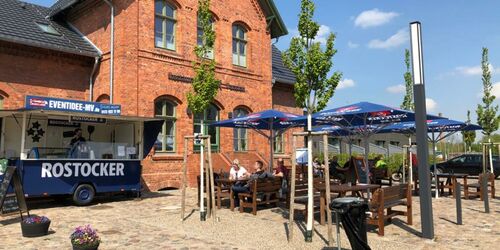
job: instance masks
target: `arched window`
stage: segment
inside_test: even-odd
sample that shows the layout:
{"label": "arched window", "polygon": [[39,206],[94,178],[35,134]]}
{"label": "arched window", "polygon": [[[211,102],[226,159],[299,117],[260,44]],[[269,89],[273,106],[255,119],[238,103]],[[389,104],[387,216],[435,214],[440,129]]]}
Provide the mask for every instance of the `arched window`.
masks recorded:
{"label": "arched window", "polygon": [[166,0],[155,0],[155,47],[165,48],[171,50],[175,50],[176,11],[175,7]]}
{"label": "arched window", "polygon": [[[247,151],[248,149],[247,129],[243,128],[234,128],[233,131],[233,145],[234,151]],[[249,114],[248,110],[243,108],[236,108],[233,113],[233,117],[236,118],[245,116]]]}
{"label": "arched window", "polygon": [[[219,120],[219,109],[215,105],[211,104],[203,113],[195,114],[194,117],[194,133],[202,134],[211,136],[211,145],[213,151],[219,151],[219,127],[210,126],[208,125]],[[195,145],[195,150],[199,150],[199,145]],[[202,130],[203,127],[203,132]]]}
{"label": "arched window", "polygon": [[175,134],[176,112],[176,104],[168,99],[160,99],[155,102],[155,117],[162,119],[164,122],[161,133],[159,134],[156,142],[155,143],[155,152],[168,152],[170,153],[175,152]]}
{"label": "arched window", "polygon": [[[200,18],[198,15],[197,22],[197,44],[198,46],[202,46],[204,42],[203,40],[203,36],[204,32],[200,22]],[[212,50],[207,53],[206,58],[213,59],[214,57],[214,51]],[[214,20],[212,17],[210,20],[212,27],[213,30],[214,28]]]}
{"label": "arched window", "polygon": [[243,26],[236,24],[232,26],[232,50],[233,55],[232,57],[234,66],[235,65],[245,67],[247,66],[246,62],[247,48],[247,31]]}
{"label": "arched window", "polygon": [[96,100],[96,102],[105,103],[110,103],[110,99],[109,95],[105,94],[103,94],[99,96]]}

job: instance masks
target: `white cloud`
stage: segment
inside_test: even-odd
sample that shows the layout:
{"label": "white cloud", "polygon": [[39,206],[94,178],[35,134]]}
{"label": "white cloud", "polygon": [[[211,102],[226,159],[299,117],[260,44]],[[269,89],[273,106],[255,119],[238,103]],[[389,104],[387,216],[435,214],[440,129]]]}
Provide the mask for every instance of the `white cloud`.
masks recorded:
{"label": "white cloud", "polygon": [[320,42],[322,44],[326,44],[326,42],[331,32],[331,28],[325,25],[320,25],[317,35],[314,41],[316,42]]}
{"label": "white cloud", "polygon": [[431,111],[429,112],[434,112],[436,109],[438,105],[436,101],[430,98],[426,98],[426,107],[428,112]]}
{"label": "white cloud", "polygon": [[[329,36],[332,31],[330,27],[326,25],[320,25],[316,38],[313,40],[316,42],[318,42],[322,44],[326,44],[326,42]],[[292,29],[289,31],[292,37],[299,37],[300,35],[300,34],[298,29]]]}
{"label": "white cloud", "polygon": [[398,16],[399,16],[399,14],[395,12],[385,12],[378,10],[380,9],[375,8],[375,9],[364,11],[359,14],[355,19],[354,22],[355,26],[366,28],[379,26],[385,24],[389,22],[394,18]]}
{"label": "white cloud", "polygon": [[388,87],[386,89],[387,92],[394,94],[404,93],[406,91],[406,87],[402,84],[398,84],[400,85],[396,85]]}
{"label": "white cloud", "polygon": [[496,98],[498,101],[500,98],[500,82],[496,82],[498,83],[494,83],[492,89],[492,93]]}
{"label": "white cloud", "polygon": [[355,81],[351,79],[344,79],[340,81],[337,87],[337,89],[341,89],[350,88],[355,86]]}
{"label": "white cloud", "polygon": [[[457,73],[466,76],[477,76],[482,74],[482,70],[481,65],[478,65],[474,66],[464,66],[456,67],[455,70]],[[492,64],[489,64],[489,68],[491,73],[494,74],[498,72],[500,72],[500,68],[497,68],[495,69]]]}
{"label": "white cloud", "polygon": [[347,44],[349,48],[353,48],[352,49],[360,47],[359,46],[359,44],[349,41],[348,40],[348,44]]}
{"label": "white cloud", "polygon": [[378,49],[388,49],[392,48],[397,47],[405,43],[409,40],[409,34],[407,30],[405,29],[401,29],[395,34],[385,40],[375,39],[370,41],[368,45],[369,48]]}

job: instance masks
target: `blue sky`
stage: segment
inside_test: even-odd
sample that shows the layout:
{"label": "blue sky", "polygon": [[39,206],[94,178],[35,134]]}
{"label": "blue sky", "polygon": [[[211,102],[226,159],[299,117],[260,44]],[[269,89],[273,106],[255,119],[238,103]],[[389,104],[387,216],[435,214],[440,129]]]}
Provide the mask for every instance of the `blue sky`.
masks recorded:
{"label": "blue sky", "polygon": [[[315,0],[317,9],[315,18],[322,26],[318,41],[325,38],[330,31],[337,34],[336,47],[338,52],[334,59],[334,69],[342,72],[344,76],[343,83],[329,103],[330,108],[360,101],[368,101],[395,106],[399,106],[403,97],[403,88],[399,85],[404,84],[403,76],[404,70],[404,49],[409,47],[408,23],[417,20],[422,23],[425,69],[426,94],[429,99],[428,112],[436,114],[440,112],[452,119],[465,120],[467,109],[472,111],[472,121],[476,122],[475,108],[481,100],[480,95],[482,89],[480,65],[482,46],[489,48],[489,57],[493,72],[494,93],[500,98],[500,33],[497,26],[500,22],[500,1],[492,0],[475,1],[457,0],[445,0],[437,1],[427,0],[395,1],[391,0],[369,1],[353,0],[349,1]],[[280,38],[276,45],[283,50],[287,48],[291,37],[297,34],[297,23],[300,6],[300,0],[274,0],[289,31],[290,35]],[[29,0],[31,2],[47,6],[52,4],[55,0]],[[500,103],[497,97],[496,104]]]}

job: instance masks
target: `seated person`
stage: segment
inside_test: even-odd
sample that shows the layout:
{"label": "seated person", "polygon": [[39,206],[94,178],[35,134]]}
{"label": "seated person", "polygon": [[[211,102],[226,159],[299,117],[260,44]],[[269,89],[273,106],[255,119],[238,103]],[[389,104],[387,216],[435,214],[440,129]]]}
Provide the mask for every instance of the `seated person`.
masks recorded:
{"label": "seated person", "polygon": [[338,171],[343,171],[343,169],[338,162],[338,157],[334,155],[329,163],[329,170],[330,176],[334,176]]}
{"label": "seated person", "polygon": [[274,170],[273,175],[278,177],[282,177],[286,179],[288,176],[288,170],[284,165],[284,160],[281,158],[279,158],[277,162],[277,166]]}
{"label": "seated person", "polygon": [[320,163],[319,159],[318,158],[314,158],[313,163],[313,169],[314,175],[321,177],[323,176],[323,173],[324,165]]}
{"label": "seated person", "polygon": [[239,193],[249,193],[250,191],[250,183],[255,180],[260,179],[270,178],[275,177],[267,171],[266,173],[263,169],[263,162],[259,160],[255,162],[254,167],[254,172],[255,173],[251,174],[247,172],[244,176],[244,177],[248,178],[247,182],[239,182],[235,183],[232,188],[234,196],[233,196],[235,203],[235,207],[239,207],[240,200],[239,199]]}
{"label": "seated person", "polygon": [[233,163],[231,166],[229,177],[230,180],[237,180],[244,177],[247,173],[247,171],[244,167],[239,164],[239,160],[234,158]]}
{"label": "seated person", "polygon": [[378,156],[374,159],[375,165],[374,167],[378,169],[386,169],[387,167],[387,163],[383,160],[383,156],[381,155]]}

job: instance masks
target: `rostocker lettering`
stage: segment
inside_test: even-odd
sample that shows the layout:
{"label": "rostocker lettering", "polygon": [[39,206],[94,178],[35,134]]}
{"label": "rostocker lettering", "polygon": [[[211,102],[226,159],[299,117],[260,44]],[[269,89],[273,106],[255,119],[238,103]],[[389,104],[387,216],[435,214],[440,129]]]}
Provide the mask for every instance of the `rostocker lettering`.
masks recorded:
{"label": "rostocker lettering", "polygon": [[124,176],[124,164],[115,162],[96,162],[92,164],[85,162],[70,162],[62,163],[58,162],[54,163],[50,163],[44,162],[41,168],[41,178],[54,178],[67,177],[87,177],[91,176],[95,177],[108,176]]}

